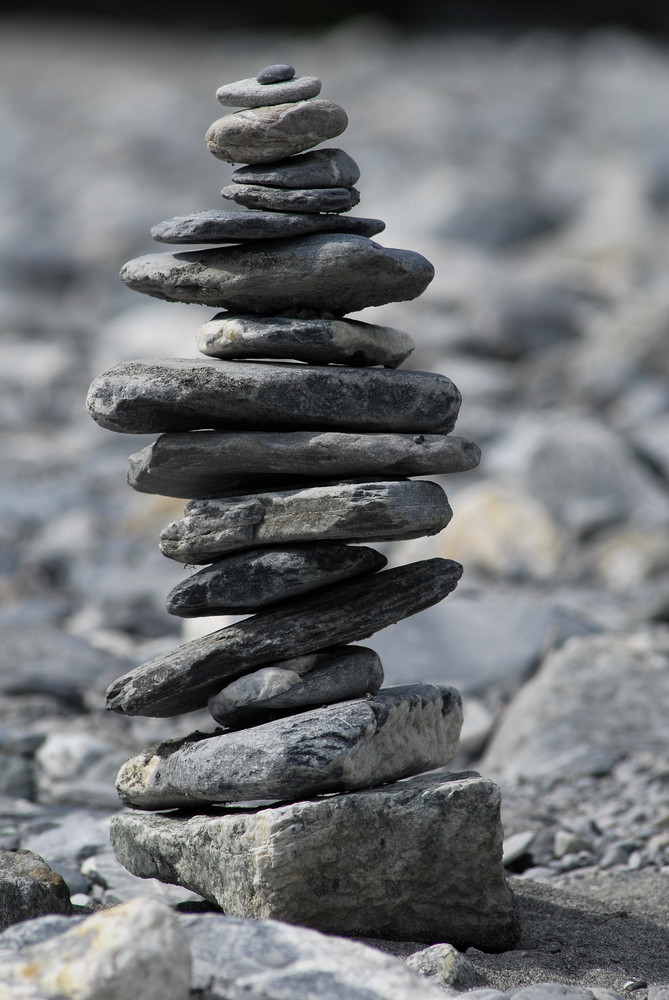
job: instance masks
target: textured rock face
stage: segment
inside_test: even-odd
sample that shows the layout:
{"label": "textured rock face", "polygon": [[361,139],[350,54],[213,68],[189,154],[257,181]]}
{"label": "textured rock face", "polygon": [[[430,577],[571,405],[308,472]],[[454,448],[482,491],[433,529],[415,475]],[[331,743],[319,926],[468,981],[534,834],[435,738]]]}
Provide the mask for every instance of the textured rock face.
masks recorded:
{"label": "textured rock face", "polygon": [[16,923],[48,914],[69,914],[71,909],[69,889],[61,877],[48,866],[41,857],[28,850],[0,851],[0,931]]}
{"label": "textured rock face", "polygon": [[335,148],[316,150],[266,165],[242,167],[233,172],[232,179],[237,184],[263,184],[271,186],[295,189],[329,187],[351,187],[359,180],[360,172],[358,165],[345,151]]}
{"label": "textured rock face", "polygon": [[360,197],[359,192],[354,188],[350,189],[338,187],[305,189],[292,189],[270,188],[259,185],[242,184],[244,185],[231,184],[223,188],[221,192],[222,197],[252,209],[280,212],[313,212],[336,213],[346,212],[359,203]]}
{"label": "textured rock face", "polygon": [[211,153],[218,158],[231,163],[261,163],[273,161],[299,153],[340,134],[347,128],[348,120],[345,110],[332,102],[321,98],[297,103],[288,103],[245,110],[219,119],[212,124],[206,134],[206,143]]}
{"label": "textured rock face", "polygon": [[178,882],[216,902],[230,915],[280,919],[333,933],[431,942],[447,940],[462,950],[470,946],[492,951],[512,948],[519,932],[512,899],[501,868],[502,829],[499,819],[500,796],[495,784],[476,775],[438,775],[422,776],[385,787],[249,812],[229,810],[188,818],[123,813],[112,820],[112,841],[121,860],[134,874]]}
{"label": "textured rock face", "polygon": [[231,212],[219,210],[211,210],[169,219],[152,227],[151,234],[154,240],[165,243],[242,243],[328,232],[347,233],[370,237],[383,231],[385,224],[380,220],[346,216],[332,217],[320,214],[265,211],[243,212]]}
{"label": "textured rock face", "polygon": [[223,106],[244,108],[269,107],[279,104],[306,100],[317,96],[321,89],[321,82],[317,77],[309,76],[297,77],[293,75],[291,79],[263,82],[253,77],[219,87],[215,95]]}

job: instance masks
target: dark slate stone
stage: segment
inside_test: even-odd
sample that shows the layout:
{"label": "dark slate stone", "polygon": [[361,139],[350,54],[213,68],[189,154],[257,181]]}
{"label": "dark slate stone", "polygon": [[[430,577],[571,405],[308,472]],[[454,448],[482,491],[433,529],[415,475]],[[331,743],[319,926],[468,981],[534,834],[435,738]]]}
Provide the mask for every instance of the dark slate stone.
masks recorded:
{"label": "dark slate stone", "polygon": [[0,851],[0,931],[16,923],[49,914],[71,914],[70,892],[62,877],[52,870],[40,856],[30,851],[22,849],[17,851]]}
{"label": "dark slate stone", "polygon": [[[298,103],[281,103],[270,106],[258,106],[223,117],[212,124],[206,134],[205,140],[211,153],[218,158],[231,163],[263,163],[281,159],[306,150],[342,133],[347,128],[348,120],[345,110],[330,101],[321,99],[303,100],[298,99]],[[299,81],[291,81],[286,84],[273,85],[278,89],[287,89]],[[256,84],[263,98],[270,96],[266,87]],[[249,87],[246,103],[247,107],[251,96]]]}
{"label": "dark slate stone", "polygon": [[292,77],[273,81],[260,81],[258,77],[245,79],[221,86],[216,93],[217,100],[226,107],[261,108],[279,104],[306,100],[317,96],[321,89],[321,81],[314,76],[294,77],[294,71]]}
{"label": "dark slate stone", "polygon": [[282,239],[318,233],[330,232],[347,233],[367,237],[373,236],[385,230],[385,223],[380,220],[360,217],[326,215],[306,212],[300,213],[255,211],[243,212],[231,212],[220,210],[210,210],[167,220],[152,227],[151,234],[156,241],[171,244],[244,243],[272,239]]}
{"label": "dark slate stone", "polygon": [[356,188],[335,187],[304,189],[293,189],[266,187],[260,185],[242,184],[229,184],[221,190],[222,197],[254,210],[262,210],[297,213],[337,213],[346,212],[359,203],[360,195]]}
{"label": "dark slate stone", "polygon": [[263,165],[249,165],[236,169],[231,177],[234,182],[240,184],[268,185],[273,187],[298,188],[352,187],[360,178],[360,170],[356,162],[343,150],[336,148],[326,148],[312,151]]}
{"label": "dark slate stone", "polygon": [[295,69],[291,66],[287,64],[274,64],[264,68],[257,74],[256,78],[257,82],[263,85],[272,84],[292,80],[295,76]]}

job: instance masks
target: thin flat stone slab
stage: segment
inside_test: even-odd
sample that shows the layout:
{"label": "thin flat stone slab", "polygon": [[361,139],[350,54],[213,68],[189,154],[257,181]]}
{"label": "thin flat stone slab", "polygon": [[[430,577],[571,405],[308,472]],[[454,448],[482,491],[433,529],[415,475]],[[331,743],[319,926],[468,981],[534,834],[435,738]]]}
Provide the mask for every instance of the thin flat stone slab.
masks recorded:
{"label": "thin flat stone slab", "polygon": [[232,175],[232,180],[236,183],[265,185],[288,188],[352,187],[359,180],[360,170],[356,162],[343,150],[336,148],[326,148],[311,151],[265,165],[251,165],[239,168]]}
{"label": "thin flat stone slab", "polygon": [[409,432],[446,433],[455,425],[461,399],[458,389],[447,377],[435,373],[335,366],[316,366],[267,361],[228,361],[216,359],[168,358],[124,362],[95,378],[86,401],[93,420],[107,429],[123,433],[177,432],[207,428],[224,429],[287,429],[295,428]]}
{"label": "thin flat stone slab", "polygon": [[310,480],[327,480],[359,477],[386,479],[399,476],[455,473],[475,468],[480,459],[480,449],[472,441],[449,435],[365,434],[308,431],[296,432],[228,432],[202,431],[195,434],[167,434],[129,458],[128,482],[136,491],[191,499],[220,496],[232,490],[252,491],[303,485]]}
{"label": "thin flat stone slab", "polygon": [[512,895],[503,875],[499,788],[490,781],[472,772],[461,774],[430,774],[373,789],[254,810],[220,809],[196,817],[123,813],[111,818],[111,839],[120,861],[135,874],[185,885],[223,908],[227,914],[260,919],[268,917],[325,931],[353,936],[433,942],[449,941],[463,951],[471,945],[481,950],[506,951],[514,947],[520,932]]}
{"label": "thin flat stone slab", "polygon": [[267,664],[365,638],[382,628],[440,601],[454,590],[462,573],[462,566],[451,561],[437,558],[410,564],[328,588],[324,592],[284,604],[280,610],[267,611],[187,643],[136,668],[114,681],[107,690],[107,707],[122,714],[166,717],[203,707],[226,683]]}
{"label": "thin flat stone slab", "polygon": [[224,106],[243,108],[261,108],[281,104],[306,100],[317,96],[321,89],[321,82],[317,77],[311,76],[294,77],[290,79],[269,83],[261,83],[255,78],[248,78],[221,86],[216,92],[217,99]]}
{"label": "thin flat stone slab", "polygon": [[337,213],[346,212],[359,203],[360,197],[359,191],[354,188],[336,187],[305,189],[294,189],[276,188],[257,185],[233,183],[224,187],[221,192],[222,197],[252,209],[286,212],[310,212]]}
{"label": "thin flat stone slab", "polygon": [[226,556],[211,566],[194,574],[177,585],[166,597],[167,612],[183,617],[194,617],[223,614],[248,614],[267,606],[364,573],[376,572],[388,564],[385,556],[367,547],[357,547],[340,544],[311,544],[250,549]]}
{"label": "thin flat stone slab", "polygon": [[231,163],[263,163],[281,159],[306,150],[343,132],[348,124],[348,118],[344,109],[330,101],[318,98],[295,103],[282,103],[271,106],[262,106],[237,112],[219,119],[212,124],[206,134],[205,140],[210,151],[216,157]]}
{"label": "thin flat stone slab", "polygon": [[261,317],[223,312],[201,327],[197,335],[197,347],[204,355],[226,359],[243,358],[280,358],[296,360],[318,365],[334,363],[358,367],[382,365],[389,368],[398,367],[416,347],[411,337],[402,331],[352,320],[304,319],[281,317]]}
{"label": "thin flat stone slab", "polygon": [[320,707],[249,728],[205,736],[199,732],[184,738],[164,741],[128,760],[119,770],[116,787],[122,802],[133,808],[153,810],[227,802],[297,799],[315,795],[371,787],[445,765],[456,755],[462,720],[462,703],[456,689],[429,684],[412,684],[383,689],[373,696]]}
{"label": "thin flat stone slab", "polygon": [[279,239],[326,232],[349,233],[365,237],[373,236],[385,230],[385,223],[380,220],[348,216],[333,216],[304,212],[299,213],[251,211],[246,212],[215,210],[207,210],[161,222],[152,228],[151,235],[155,241],[171,244],[243,243],[273,239]]}
{"label": "thin flat stone slab", "polygon": [[292,544],[296,542],[398,540],[436,534],[450,521],[452,513],[444,491],[438,484],[423,480],[409,481],[344,483],[226,498],[193,501],[185,507],[184,517],[167,525],[161,533],[160,549],[165,556],[187,564],[208,563],[226,553],[259,545]]}
{"label": "thin flat stone slab", "polygon": [[412,251],[385,248],[365,237],[343,233],[328,233],[289,239],[260,241],[243,245],[183,252],[150,254],[127,262],[121,270],[121,278],[132,290],[170,301],[189,302],[263,315],[285,314],[294,315],[321,314],[335,316],[390,302],[413,299],[423,292],[434,276],[434,268],[424,257]]}
{"label": "thin flat stone slab", "polygon": [[377,652],[365,646],[339,646],[272,664],[237,679],[209,699],[209,710],[215,720],[225,726],[249,725],[266,721],[272,716],[302,708],[344,701],[376,693],[383,682],[383,668]]}

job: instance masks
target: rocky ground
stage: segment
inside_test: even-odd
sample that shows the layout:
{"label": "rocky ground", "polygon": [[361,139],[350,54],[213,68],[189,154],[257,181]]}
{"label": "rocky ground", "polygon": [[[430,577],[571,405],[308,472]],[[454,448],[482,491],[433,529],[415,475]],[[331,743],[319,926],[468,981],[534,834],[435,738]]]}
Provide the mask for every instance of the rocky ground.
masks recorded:
{"label": "rocky ground", "polygon": [[[202,715],[169,720],[126,719],[103,712],[103,688],[127,668],[180,643],[183,623],[165,612],[164,597],[188,572],[158,553],[158,530],[182,512],[179,501],[134,494],[124,483],[127,456],[151,439],[104,433],[87,416],[83,402],[90,379],[116,361],[149,356],[196,356],[193,333],[212,311],[139,299],[116,279],[122,261],[152,249],[148,228],[163,218],[215,206],[231,171],[207,154],[202,137],[217,111],[215,87],[283,59],[323,80],[323,95],[346,107],[351,123],[342,143],[362,167],[360,213],[387,220],[381,244],[418,250],[435,263],[437,277],[421,299],[359,314],[410,332],[418,345],[407,366],[449,374],[465,396],[457,431],[480,442],[485,457],[478,471],[443,479],[456,517],[437,538],[385,547],[392,565],[435,553],[462,560],[467,571],[456,596],[369,641],[382,656],[388,683],[433,679],[458,685],[466,698],[462,767],[479,769],[503,786],[507,865],[525,926],[519,949],[496,956],[467,953],[476,976],[449,979],[450,987],[490,986],[507,992],[542,980],[579,985],[660,999],[659,985],[669,984],[669,747],[669,534],[669,50],[621,33],[596,32],[579,39],[536,33],[513,39],[397,35],[381,23],[361,20],[316,37],[239,33],[225,37],[16,21],[0,30],[0,190],[0,386],[3,488],[0,497],[0,848],[33,850],[64,876],[80,915],[148,893],[173,906],[198,908],[192,893],[134,878],[113,859],[108,837],[116,770],[128,756],[158,739],[214,724]],[[422,945],[391,946],[405,956]]]}

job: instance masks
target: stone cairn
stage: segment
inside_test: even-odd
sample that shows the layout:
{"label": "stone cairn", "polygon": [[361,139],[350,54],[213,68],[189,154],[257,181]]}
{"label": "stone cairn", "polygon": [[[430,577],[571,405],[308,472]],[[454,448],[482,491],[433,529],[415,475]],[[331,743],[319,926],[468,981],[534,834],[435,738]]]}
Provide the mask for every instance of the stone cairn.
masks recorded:
{"label": "stone cairn", "polygon": [[342,133],[348,122],[342,107],[318,97],[322,83],[281,64],[217,90],[221,104],[244,109],[217,120],[206,135],[215,157],[241,166],[221,194],[251,211],[205,211],[160,223],[151,233],[161,243],[217,245],[188,252],[150,254],[125,264],[121,277],[130,288],[162,299],[205,304],[224,309],[202,327],[197,342],[206,359],[149,359],[120,364],[93,381],[88,398],[89,412],[101,426],[121,433],[161,433],[157,441],[130,458],[129,483],[139,491],[189,499],[184,515],[161,532],[162,553],[183,563],[206,565],[168,595],[168,611],[180,616],[253,615],[143,664],[112,683],[106,695],[109,709],[130,715],[172,716],[207,706],[221,729],[160,743],[123,765],[116,786],[129,810],[116,816],[111,837],[120,861],[135,874],[184,885],[237,916],[272,917],[337,933],[453,943],[497,950],[511,947],[518,928],[502,871],[498,789],[478,775],[424,774],[448,763],[456,755],[462,716],[460,695],[452,688],[420,683],[381,689],[384,671],[374,650],[349,644],[439,601],[456,588],[461,566],[439,557],[384,571],[385,556],[359,543],[433,535],[445,527],[452,514],[440,485],[408,476],[465,471],[480,460],[476,444],[451,435],[461,398],[450,379],[434,373],[396,370],[414,346],[404,332],[341,317],[365,307],[417,297],[434,277],[431,263],[415,252],[384,248],[370,239],[385,228],[379,220],[342,215],[358,202],[356,163],[340,148],[311,148]]}

